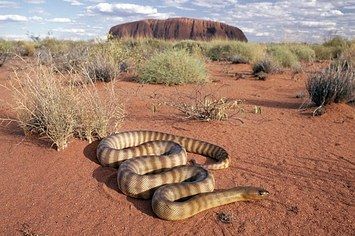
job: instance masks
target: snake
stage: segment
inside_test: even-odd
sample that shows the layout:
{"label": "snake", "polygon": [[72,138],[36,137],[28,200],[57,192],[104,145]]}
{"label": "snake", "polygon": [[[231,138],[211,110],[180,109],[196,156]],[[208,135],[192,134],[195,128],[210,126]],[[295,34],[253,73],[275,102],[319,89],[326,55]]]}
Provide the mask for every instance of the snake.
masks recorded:
{"label": "snake", "polygon": [[[218,145],[196,139],[161,132],[145,130],[136,131],[126,131],[114,133],[102,139],[97,146],[97,158],[102,166],[118,168],[117,175],[117,184],[122,193],[133,198],[152,199],[151,203],[153,212],[161,219],[174,221],[188,218],[208,209],[239,201],[263,200],[270,192],[262,188],[251,186],[242,186],[221,190],[215,190],[215,179],[210,171],[227,168],[231,161],[227,151]],[[213,159],[212,163],[206,164],[188,163],[187,152],[201,155]]]}

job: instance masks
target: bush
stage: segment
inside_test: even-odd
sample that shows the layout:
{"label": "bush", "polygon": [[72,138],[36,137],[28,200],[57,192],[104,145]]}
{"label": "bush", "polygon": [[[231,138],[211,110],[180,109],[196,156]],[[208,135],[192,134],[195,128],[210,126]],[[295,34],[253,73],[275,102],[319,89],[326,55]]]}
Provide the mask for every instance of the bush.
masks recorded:
{"label": "bush", "polygon": [[323,106],[333,102],[337,103],[340,102],[347,102],[353,99],[355,94],[355,77],[354,71],[350,68],[343,64],[344,65],[331,66],[325,70],[314,75],[307,81],[306,88],[309,94],[311,101],[318,106]]}
{"label": "bush", "polygon": [[233,41],[212,41],[208,43],[209,47],[206,53],[209,58],[214,61],[219,61],[228,60],[236,56],[237,56],[244,61],[249,62],[254,62],[261,59],[265,56],[265,47],[259,44],[241,42]]}
{"label": "bush", "polygon": [[91,141],[95,138],[101,138],[107,135],[110,127],[115,127],[121,123],[123,116],[123,109],[114,97],[118,96],[113,91],[103,98],[99,96],[95,87],[89,87],[84,84],[80,86],[66,85],[61,78],[56,75],[54,68],[41,66],[37,67],[33,66],[31,71],[23,76],[17,73],[11,87],[15,104],[13,108],[15,112],[17,121],[26,134],[30,133],[34,133],[46,138],[59,150],[64,149],[67,145],[69,140],[72,136],[86,139]]}
{"label": "bush", "polygon": [[35,54],[35,49],[36,51],[35,44],[31,42],[19,41],[16,46],[16,48],[15,50],[17,54],[23,57],[32,56]]}
{"label": "bush", "polygon": [[191,54],[202,55],[205,53],[205,49],[201,42],[196,41],[192,40],[181,40],[183,41],[178,41],[178,42],[174,44],[173,48],[179,50],[185,50]]}
{"label": "bush", "polygon": [[170,50],[168,51],[159,53],[155,55],[145,64],[139,68],[139,81],[145,83],[153,83],[171,85],[181,84],[188,83],[198,83],[207,81],[207,74],[205,66],[203,61],[196,57],[191,55],[184,50]]}
{"label": "bush", "polygon": [[253,74],[254,75],[256,75],[261,72],[265,73],[269,73],[273,71],[275,69],[273,65],[272,66],[272,61],[268,59],[264,59],[262,60],[257,62],[253,64],[252,68]]}
{"label": "bush", "polygon": [[107,56],[100,55],[96,55],[95,58],[91,59],[90,60],[85,66],[84,69],[84,76],[91,81],[98,81],[109,82],[111,81],[117,76],[118,72],[118,68],[116,68],[115,64],[112,59],[111,57],[111,59]]}
{"label": "bush", "polygon": [[65,148],[67,145],[68,140],[72,135],[75,125],[75,113],[76,97],[72,90],[66,87],[61,86],[59,80],[56,80],[52,71],[41,67],[36,70],[34,70],[32,75],[27,74],[25,78],[17,75],[15,79],[15,84],[13,84],[13,95],[16,105],[14,109],[17,115],[17,120],[21,128],[24,130],[25,134],[34,133],[45,136],[47,138],[56,146],[58,150]]}
{"label": "bush", "polygon": [[341,55],[345,53],[349,50],[351,50],[352,44],[352,42],[341,37],[337,36],[325,42],[321,45],[313,45],[313,48],[315,52],[316,58],[319,60],[324,60],[335,59],[341,57]]}
{"label": "bush", "polygon": [[312,47],[315,52],[315,58],[318,60],[329,60],[335,57],[335,51],[334,49],[330,47],[326,47],[322,45],[313,45]]}
{"label": "bush", "polygon": [[332,58],[337,58],[341,56],[344,52],[350,48],[351,42],[339,36],[337,36],[325,42],[324,41],[323,46],[327,47],[332,48],[333,56]]}
{"label": "bush", "polygon": [[290,44],[290,49],[292,53],[293,53],[297,56],[298,60],[307,62],[311,62],[315,60],[315,52],[310,46],[302,44],[292,44],[291,46]]}
{"label": "bush", "polygon": [[12,50],[12,46],[10,42],[4,40],[0,40],[0,67],[4,64],[5,64],[6,61],[10,56]]}
{"label": "bush", "polygon": [[298,59],[296,55],[292,53],[290,49],[287,46],[283,45],[269,45],[267,49],[267,53],[271,56],[272,60],[276,63],[276,65],[281,67],[288,68],[296,69],[300,68],[300,64]]}
{"label": "bush", "polygon": [[227,60],[233,64],[245,64],[249,62],[244,58],[238,55],[235,55],[231,57]]}

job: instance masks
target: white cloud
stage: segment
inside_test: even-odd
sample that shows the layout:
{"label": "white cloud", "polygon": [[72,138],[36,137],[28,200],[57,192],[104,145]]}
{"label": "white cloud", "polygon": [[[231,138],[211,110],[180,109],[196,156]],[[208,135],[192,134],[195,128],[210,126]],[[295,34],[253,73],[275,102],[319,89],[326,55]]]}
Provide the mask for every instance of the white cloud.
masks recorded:
{"label": "white cloud", "polygon": [[77,0],[62,0],[69,3],[70,3],[70,5],[76,6],[85,5]]}
{"label": "white cloud", "polygon": [[77,28],[66,29],[62,28],[57,28],[59,29],[53,29],[54,32],[72,33],[77,34],[82,34],[86,32],[86,30],[85,29]]}
{"label": "white cloud", "polygon": [[135,15],[149,15],[156,14],[158,13],[157,9],[150,6],[146,6],[134,4],[122,3],[115,4],[105,3],[100,3],[94,6],[90,6],[86,9],[90,12],[94,13],[94,12],[103,14],[116,15],[126,16]]}
{"label": "white cloud", "polygon": [[67,18],[51,18],[53,19],[48,19],[47,21],[55,23],[68,23],[72,22],[71,19]]}
{"label": "white cloud", "polygon": [[0,21],[11,22],[24,22],[28,21],[28,18],[26,16],[18,15],[0,15]]}
{"label": "white cloud", "polygon": [[20,5],[18,3],[11,1],[0,1],[0,8],[16,8]]}
{"label": "white cloud", "polygon": [[44,19],[42,17],[38,16],[33,16],[28,19],[32,20],[37,21],[41,21]]}
{"label": "white cloud", "polygon": [[321,13],[321,16],[329,17],[330,16],[340,16],[345,15],[339,10],[329,10],[331,11]]}
{"label": "white cloud", "polygon": [[336,23],[334,22],[330,22],[314,21],[304,21],[300,22],[301,27],[302,26],[311,27],[331,27],[336,26]]}
{"label": "white cloud", "polygon": [[33,4],[40,4],[45,3],[45,0],[26,0],[26,2]]}
{"label": "white cloud", "polygon": [[192,3],[192,4],[197,6],[209,8],[224,8],[233,4],[237,3],[237,1],[235,0],[195,0],[190,2]]}

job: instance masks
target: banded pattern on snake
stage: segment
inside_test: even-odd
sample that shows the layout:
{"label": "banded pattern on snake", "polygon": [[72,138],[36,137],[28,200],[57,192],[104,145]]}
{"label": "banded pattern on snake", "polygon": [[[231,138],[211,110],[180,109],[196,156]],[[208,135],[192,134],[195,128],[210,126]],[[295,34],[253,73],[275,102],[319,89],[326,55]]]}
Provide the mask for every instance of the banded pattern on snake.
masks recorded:
{"label": "banded pattern on snake", "polygon": [[[224,190],[214,191],[215,184],[213,176],[209,170],[227,168],[230,163],[230,158],[226,150],[219,146],[200,140],[154,131],[128,131],[113,134],[103,139],[99,144],[97,148],[97,157],[102,166],[118,167],[117,178],[118,187],[125,194],[132,197],[145,199],[152,198],[152,208],[156,215],[165,220],[181,220],[192,216],[202,211],[218,206],[227,204],[238,201],[258,200],[266,197],[268,193],[265,189],[247,186],[240,187]],[[187,152],[196,153],[213,159],[216,163],[201,165],[187,165]]]}

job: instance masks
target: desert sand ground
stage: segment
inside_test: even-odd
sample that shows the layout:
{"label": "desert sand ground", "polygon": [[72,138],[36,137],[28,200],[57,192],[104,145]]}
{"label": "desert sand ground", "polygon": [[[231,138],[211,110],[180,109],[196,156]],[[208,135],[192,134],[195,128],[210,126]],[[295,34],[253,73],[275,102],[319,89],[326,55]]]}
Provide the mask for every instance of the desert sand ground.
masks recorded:
{"label": "desert sand ground", "polygon": [[[39,234],[58,235],[195,235],[234,235],[238,234],[253,235],[354,235],[355,229],[354,185],[355,175],[355,111],[353,106],[342,104],[331,105],[323,116],[313,118],[310,110],[302,112],[298,109],[307,98],[295,98],[304,88],[307,73],[294,75],[288,72],[272,75],[265,81],[258,81],[247,75],[245,79],[235,79],[234,73],[251,72],[250,65],[230,65],[216,62],[208,65],[210,76],[216,80],[205,86],[205,90],[233,99],[242,99],[245,110],[229,120],[207,122],[183,120],[173,108],[159,105],[157,101],[169,98],[175,99],[202,88],[197,85],[169,86],[140,84],[123,80],[114,83],[125,96],[127,115],[121,130],[132,130],[145,129],[167,132],[205,140],[222,146],[231,154],[232,162],[228,169],[213,172],[218,190],[241,185],[251,185],[263,187],[271,193],[268,199],[256,202],[240,202],[208,210],[189,219],[177,222],[169,222],[157,218],[151,210],[150,201],[134,199],[125,196],[117,189],[115,169],[100,166],[95,159],[96,142],[89,144],[85,141],[73,140],[66,150],[59,152],[49,147],[48,142],[32,137],[25,137],[15,123],[0,129],[0,235],[21,235],[25,231]],[[10,66],[6,65],[0,69],[0,84],[9,83]],[[224,223],[217,219],[218,212],[231,215],[231,223]],[[0,98],[7,100],[10,96],[10,92],[0,87]],[[261,106],[261,114],[252,113],[254,105]],[[315,70],[315,65],[304,65],[304,71]],[[8,115],[9,111],[2,106],[0,116]],[[204,158],[196,157],[198,162],[203,162]],[[153,104],[157,109],[156,113],[152,111]]]}

